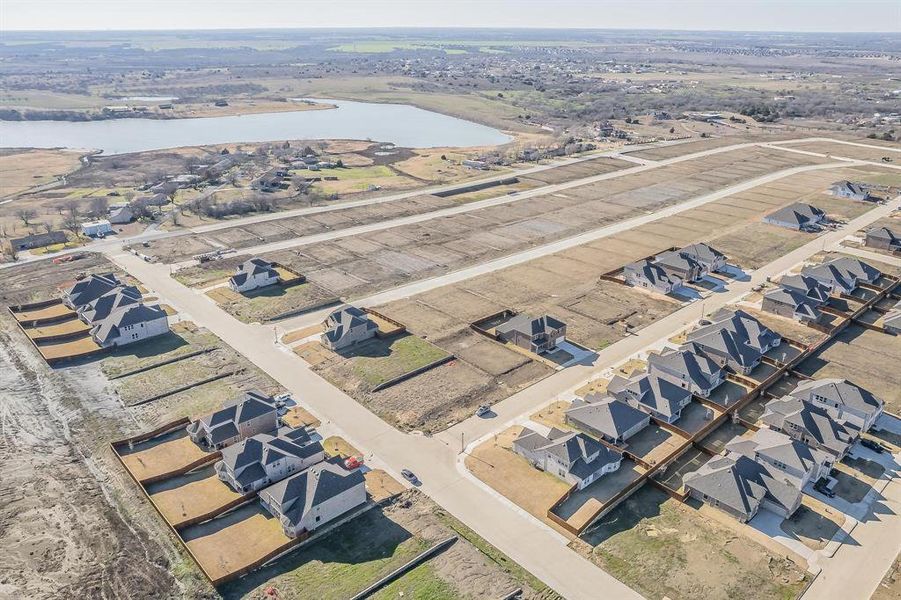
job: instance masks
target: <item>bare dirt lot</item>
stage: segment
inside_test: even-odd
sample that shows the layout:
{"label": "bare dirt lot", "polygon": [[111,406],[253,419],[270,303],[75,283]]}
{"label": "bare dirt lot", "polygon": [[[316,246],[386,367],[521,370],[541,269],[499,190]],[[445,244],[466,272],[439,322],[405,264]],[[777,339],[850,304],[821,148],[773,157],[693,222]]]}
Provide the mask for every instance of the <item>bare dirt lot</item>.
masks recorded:
{"label": "bare dirt lot", "polygon": [[207,295],[212,298],[225,310],[243,322],[258,322],[271,320],[286,314],[298,311],[311,310],[332,302],[337,302],[338,298],[332,293],[318,285],[310,283],[288,286],[274,285],[245,293],[237,293],[226,287],[221,287],[208,291]]}
{"label": "bare dirt lot", "polygon": [[771,552],[751,539],[738,536],[730,529],[699,514],[693,506],[680,503],[655,488],[646,486],[604,517],[597,526],[584,536],[585,543],[576,540],[571,545],[614,576],[649,598],[658,599],[663,597],[706,600],[793,598],[799,594],[808,579],[805,570]]}

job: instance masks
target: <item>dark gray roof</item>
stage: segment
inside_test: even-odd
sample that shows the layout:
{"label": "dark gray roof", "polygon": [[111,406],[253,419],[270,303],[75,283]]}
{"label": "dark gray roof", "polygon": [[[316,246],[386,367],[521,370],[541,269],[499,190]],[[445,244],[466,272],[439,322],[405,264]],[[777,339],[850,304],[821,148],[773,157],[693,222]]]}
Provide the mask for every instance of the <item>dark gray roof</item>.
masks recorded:
{"label": "dark gray roof", "polygon": [[680,250],[680,253],[686,254],[694,259],[704,265],[709,265],[718,260],[725,260],[726,256],[721,252],[705,243],[697,243],[685,247]]}
{"label": "dark gray roof", "polygon": [[690,381],[705,389],[710,386],[713,380],[721,376],[722,370],[718,365],[706,357],[684,349],[673,349],[667,348],[660,354],[652,354],[648,355],[649,371],[653,373],[655,368],[661,367],[681,375],[686,375]]}
{"label": "dark gray roof", "polygon": [[151,306],[141,303],[137,303],[118,307],[105,318],[94,323],[91,333],[101,344],[119,336],[122,327],[150,322],[159,319],[167,318],[166,312],[158,306]]}
{"label": "dark gray roof", "polygon": [[325,321],[327,328],[323,335],[331,342],[336,342],[343,338],[351,329],[364,325],[367,331],[377,329],[378,325],[370,319],[365,311],[351,305],[347,305],[336,310],[329,314]]}
{"label": "dark gray roof", "polygon": [[804,430],[820,445],[840,455],[856,439],[856,435],[833,419],[827,412],[821,409],[796,398],[787,396],[772,400],[766,404],[764,413],[761,418],[761,422],[785,430],[785,423],[790,423]]}
{"label": "dark gray roof", "polygon": [[[761,322],[742,310],[731,311],[727,309],[721,309],[706,319],[711,323],[702,326],[689,333],[687,337],[687,341],[707,341],[719,338],[723,342],[715,341],[717,345],[724,349],[731,345],[746,346],[756,352],[757,356],[776,341],[780,336],[767,328]],[[725,331],[729,333],[730,340],[726,340],[722,335],[715,335]],[[710,334],[715,334],[712,338]]]}
{"label": "dark gray roof", "polygon": [[65,292],[69,300],[75,307],[79,307],[88,304],[108,292],[121,285],[115,274],[111,273],[91,275],[77,282]]}
{"label": "dark gray roof", "polygon": [[856,287],[856,282],[854,278],[850,277],[848,273],[844,272],[837,267],[828,263],[806,267],[802,271],[802,275],[824,282],[834,287],[840,287],[844,289],[852,289]]}
{"label": "dark gray roof", "polygon": [[712,458],[695,472],[685,476],[684,481],[685,485],[738,512],[749,515],[755,511],[764,498],[782,507],[789,508],[796,506],[801,494],[801,490],[787,481],[783,475],[742,455],[733,453],[728,456],[717,456]]}
{"label": "dark gray roof", "polygon": [[663,268],[646,259],[630,264],[624,268],[624,272],[629,273],[634,273],[643,277],[655,285],[661,283],[668,285],[674,285],[680,281],[677,277],[671,278]]}
{"label": "dark gray roof", "polygon": [[739,453],[755,460],[755,454],[765,457],[806,473],[829,459],[828,455],[821,451],[812,449],[805,444],[777,431],[765,427],[760,429],[750,438],[734,438],[726,447],[727,451]]}
{"label": "dark gray roof", "polygon": [[67,235],[64,231],[59,230],[46,233],[41,233],[29,235],[17,238],[10,239],[10,244],[16,251],[42,247],[55,244],[64,243],[68,241]]}
{"label": "dark gray roof", "polygon": [[608,385],[607,392],[616,399],[626,401],[630,398],[634,398],[636,402],[668,417],[675,415],[681,408],[683,402],[691,397],[691,392],[655,375],[645,373],[631,379],[615,376]]}
{"label": "dark gray roof", "polygon": [[574,403],[572,407],[566,411],[567,417],[574,422],[617,439],[624,433],[649,418],[648,415],[625,403],[610,397],[600,398],[598,394],[593,394],[586,397],[586,402]]}
{"label": "dark gray roof", "polygon": [[809,401],[812,394],[816,394],[842,406],[869,414],[873,414],[882,410],[884,403],[869,391],[844,379],[830,378],[831,379],[808,380],[797,385],[790,395],[796,398]]}
{"label": "dark gray roof", "polygon": [[78,311],[83,316],[91,323],[105,318],[118,309],[125,306],[135,304],[141,301],[142,295],[136,286],[120,286],[111,290],[88,304],[80,307]]}
{"label": "dark gray roof", "polygon": [[549,315],[535,317],[525,314],[518,314],[496,328],[497,333],[502,334],[510,333],[516,331],[530,337],[552,332],[565,326],[563,322]]}
{"label": "dark gray roof", "polygon": [[874,282],[882,275],[881,271],[865,262],[852,257],[844,256],[832,260],[828,263],[842,272],[855,278],[859,281]]}
{"label": "dark gray roof", "polygon": [[887,227],[881,227],[875,228],[867,232],[866,236],[887,241],[894,244],[901,244],[901,235],[892,230]]}
{"label": "dark gray roof", "polygon": [[302,429],[295,429],[285,432],[279,432],[279,436],[274,436],[270,433],[258,434],[226,448],[222,450],[222,459],[232,470],[236,471],[250,466],[255,463],[263,465],[272,463],[289,456],[305,459],[323,451],[320,441],[312,442],[308,434]]}
{"label": "dark gray roof", "polygon": [[818,302],[824,302],[828,300],[830,292],[830,286],[808,275],[802,274],[784,276],[778,283],[782,288],[795,290],[803,294],[811,300]]}
{"label": "dark gray roof", "polygon": [[667,251],[656,256],[653,263],[664,268],[670,268],[685,271],[696,269],[700,270],[703,266],[700,262],[690,255],[681,251]]}
{"label": "dark gray roof", "polygon": [[235,424],[245,422],[269,412],[275,414],[276,410],[273,399],[254,389],[237,396],[225,404],[223,408],[200,418],[199,422],[205,425],[214,444],[226,439],[233,437],[239,433]]}
{"label": "dark gray roof", "polygon": [[800,291],[790,288],[777,288],[766,293],[764,297],[774,302],[792,307],[795,312],[802,314],[811,319],[816,319],[822,314],[816,307],[818,303],[812,301]]}
{"label": "dark gray roof", "polygon": [[799,226],[804,226],[808,224],[817,222],[825,217],[825,212],[818,208],[808,204],[802,203],[793,203],[766,216],[767,219],[777,220],[783,222],[793,223]]}
{"label": "dark gray roof", "polygon": [[282,506],[283,516],[292,524],[298,524],[310,510],[328,500],[358,485],[365,485],[365,480],[360,468],[349,471],[331,462],[322,462],[264,489],[262,493],[268,493]]}
{"label": "dark gray roof", "polygon": [[277,277],[278,275],[271,263],[260,258],[256,257],[246,261],[237,267],[236,272],[231,279],[234,284],[239,286],[246,282],[249,277],[255,277],[261,274],[265,274],[267,278],[273,277]]}

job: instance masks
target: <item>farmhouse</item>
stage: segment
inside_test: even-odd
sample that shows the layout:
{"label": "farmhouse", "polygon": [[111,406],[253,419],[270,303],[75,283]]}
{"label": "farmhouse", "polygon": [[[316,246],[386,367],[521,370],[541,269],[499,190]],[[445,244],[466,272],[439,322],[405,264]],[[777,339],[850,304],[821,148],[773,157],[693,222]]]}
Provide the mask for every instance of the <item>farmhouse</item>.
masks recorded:
{"label": "farmhouse", "polygon": [[863,185],[845,180],[831,184],[830,193],[835,196],[859,201],[874,200],[876,199],[869,194],[867,187]]}
{"label": "farmhouse", "polygon": [[888,227],[873,228],[867,232],[865,239],[865,246],[877,249],[892,251],[901,251],[901,235]]}
{"label": "farmhouse", "polygon": [[782,473],[741,454],[731,453],[729,455],[713,457],[698,470],[685,476],[684,484],[691,497],[711,505],[730,514],[742,522],[750,521],[762,507],[784,518],[791,516],[800,505],[802,494],[800,488],[786,481]]}
{"label": "farmhouse", "polygon": [[524,314],[519,314],[497,327],[496,332],[502,341],[508,342],[537,354],[548,352],[554,350],[556,346],[565,341],[566,329],[566,324],[550,315],[535,317]]}
{"label": "farmhouse", "polygon": [[334,351],[339,350],[374,337],[378,329],[378,325],[368,317],[364,311],[356,307],[347,305],[331,313],[324,322],[326,329],[320,338],[322,345]]}
{"label": "farmhouse", "polygon": [[261,490],[259,494],[261,505],[280,521],[286,535],[294,538],[306,531],[312,531],[366,503],[367,499],[364,476],[359,469],[348,471],[332,463],[321,462],[304,471],[297,473]]}
{"label": "farmhouse", "polygon": [[118,307],[105,317],[94,321],[90,334],[94,341],[103,348],[122,346],[167,333],[169,330],[168,317],[165,311],[157,306],[149,306],[142,303],[134,303]]}
{"label": "farmhouse", "polygon": [[582,489],[605,474],[616,471],[621,466],[622,454],[581,433],[567,432],[552,428],[546,437],[528,428],[524,428],[513,444],[514,452],[526,458],[532,465]]}
{"label": "farmhouse", "polygon": [[723,368],[705,356],[682,349],[674,349],[668,348],[659,354],[650,354],[648,358],[648,372],[688,390],[692,393],[705,398],[718,386],[725,381]]}
{"label": "farmhouse", "polygon": [[846,428],[834,419],[824,410],[801,400],[789,396],[767,402],[761,421],[772,429],[782,432],[794,439],[802,442],[815,449],[823,450],[834,456],[839,460],[844,457],[859,435],[859,431]]}
{"label": "farmhouse", "polygon": [[626,403],[639,410],[668,423],[673,423],[680,418],[682,409],[691,402],[692,396],[690,391],[656,375],[646,373],[629,379],[616,375],[608,385],[607,392],[616,399]]}
{"label": "farmhouse", "polygon": [[277,411],[273,399],[256,390],[252,390],[241,394],[225,404],[223,408],[190,423],[186,428],[192,440],[200,446],[211,449],[221,449],[234,443],[261,433],[273,432],[278,429]]}
{"label": "farmhouse", "polygon": [[750,438],[734,438],[725,448],[727,452],[733,452],[746,456],[767,467],[780,471],[791,477],[796,486],[802,489],[810,481],[816,481],[828,475],[833,465],[833,457],[828,453],[810,448],[805,444],[791,438],[783,433],[767,428],[761,428]]}
{"label": "farmhouse", "polygon": [[664,294],[668,294],[678,289],[682,284],[682,280],[675,276],[668,273],[665,269],[649,260],[645,259],[625,266],[623,273],[626,283],[633,286],[657,291]]}
{"label": "farmhouse", "polygon": [[277,436],[267,433],[260,433],[222,449],[222,459],[215,464],[215,469],[219,478],[239,493],[246,493],[258,490],[324,460],[324,451],[320,442],[311,440],[310,435],[303,429],[292,429],[286,427],[279,431]]}
{"label": "farmhouse", "polygon": [[18,238],[13,238],[8,241],[10,252],[17,252],[59,244],[63,244],[68,241],[68,237],[64,231],[52,231],[47,233],[34,234]]}
{"label": "farmhouse", "polygon": [[800,203],[795,203],[767,215],[763,218],[763,222],[795,230],[810,230],[815,229],[818,224],[824,221],[825,217],[825,212],[818,208],[808,204]]}
{"label": "farmhouse", "polygon": [[242,263],[237,267],[236,272],[229,280],[229,286],[233,291],[241,293],[278,283],[278,274],[271,263],[260,258],[256,257]]}
{"label": "farmhouse", "polygon": [[67,289],[63,291],[62,297],[63,303],[71,309],[75,310],[92,302],[98,298],[122,285],[114,273],[106,273],[105,274],[91,275],[77,282]]}
{"label": "farmhouse", "polygon": [[104,319],[117,310],[123,307],[139,303],[142,299],[142,295],[136,286],[118,286],[89,303],[78,308],[77,312],[80,319],[87,324],[91,324]]}
{"label": "farmhouse", "polygon": [[882,413],[884,408],[884,402],[865,389],[846,380],[834,378],[828,379],[808,380],[797,385],[789,395],[793,397],[804,401],[824,410],[840,423],[866,432],[871,428]]}
{"label": "farmhouse", "polygon": [[649,425],[650,415],[612,397],[602,397],[599,393],[588,394],[584,399],[576,398],[565,414],[566,423],[589,434],[615,444],[623,443]]}

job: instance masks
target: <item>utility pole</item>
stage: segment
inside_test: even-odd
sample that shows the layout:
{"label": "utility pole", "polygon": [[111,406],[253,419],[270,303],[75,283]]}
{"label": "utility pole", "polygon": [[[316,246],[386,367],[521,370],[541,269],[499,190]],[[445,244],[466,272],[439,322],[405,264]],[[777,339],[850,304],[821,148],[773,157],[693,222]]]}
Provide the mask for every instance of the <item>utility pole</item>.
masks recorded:
{"label": "utility pole", "polygon": [[461,431],[461,453],[465,450],[464,437],[464,433],[465,432]]}

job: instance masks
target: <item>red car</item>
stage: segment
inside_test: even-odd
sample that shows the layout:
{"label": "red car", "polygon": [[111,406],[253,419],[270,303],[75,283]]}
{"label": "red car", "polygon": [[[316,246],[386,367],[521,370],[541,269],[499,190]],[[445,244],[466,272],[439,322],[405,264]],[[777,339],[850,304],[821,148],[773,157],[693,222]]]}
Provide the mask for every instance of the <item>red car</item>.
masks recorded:
{"label": "red car", "polygon": [[362,459],[355,457],[349,457],[344,461],[344,465],[346,469],[351,470],[361,467],[363,463]]}

